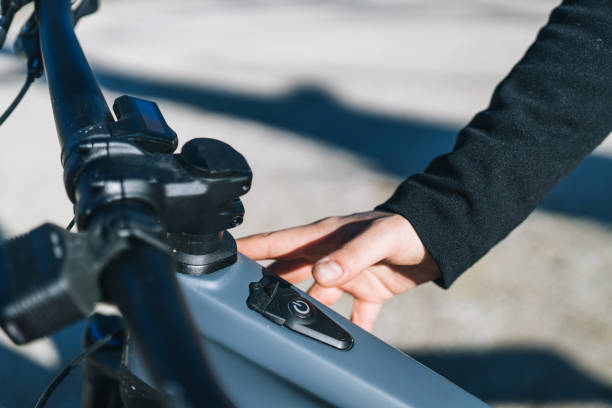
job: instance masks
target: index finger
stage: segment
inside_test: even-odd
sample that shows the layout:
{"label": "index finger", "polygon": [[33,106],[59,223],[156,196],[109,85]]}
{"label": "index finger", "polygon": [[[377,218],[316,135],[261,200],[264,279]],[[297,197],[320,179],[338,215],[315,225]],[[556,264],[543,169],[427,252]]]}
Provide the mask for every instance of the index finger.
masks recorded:
{"label": "index finger", "polygon": [[318,221],[312,224],[290,228],[272,232],[258,234],[242,238],[237,240],[238,251],[242,253],[246,256],[254,260],[275,259],[284,259],[293,258],[299,256],[300,251],[310,243],[333,231],[337,226],[333,227],[328,223]]}

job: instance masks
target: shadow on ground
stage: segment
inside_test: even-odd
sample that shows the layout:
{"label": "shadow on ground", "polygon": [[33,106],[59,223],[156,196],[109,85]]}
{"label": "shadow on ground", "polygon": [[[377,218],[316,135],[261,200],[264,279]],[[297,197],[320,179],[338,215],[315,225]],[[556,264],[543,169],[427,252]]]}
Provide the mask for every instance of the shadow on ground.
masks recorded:
{"label": "shadow on ground", "polygon": [[612,386],[604,384],[578,368],[560,354],[546,349],[526,346],[513,348],[498,348],[486,351],[466,349],[437,350],[431,351],[403,350],[409,355],[484,401],[491,403],[612,403]]}
{"label": "shadow on ground", "polygon": [[[285,130],[356,153],[384,171],[400,177],[423,171],[431,159],[452,149],[458,129],[454,126],[424,121],[414,118],[385,114],[345,105],[323,88],[311,85],[299,87],[283,95],[265,96],[233,91],[215,87],[144,78],[98,68],[95,72],[102,86],[112,90],[155,99],[163,99],[184,104],[206,111],[257,122],[261,124]],[[606,223],[612,223],[612,166],[612,160],[605,157],[591,155],[550,193],[542,204],[542,208],[550,211],[587,218]]]}
{"label": "shadow on ground", "polygon": [[[101,69],[95,71],[102,86],[115,91],[133,94],[152,99],[163,99],[188,105],[196,109],[260,123],[350,151],[368,160],[380,169],[397,176],[404,177],[423,170],[432,158],[453,148],[458,127],[408,117],[386,114],[346,105],[323,88],[311,85],[298,87],[285,94],[274,96],[264,96],[209,86],[181,83],[159,79],[149,79]],[[485,352],[474,350],[455,350],[431,352],[407,351],[412,356],[488,402],[612,402],[612,388],[578,369],[561,355],[544,349],[526,347],[521,348],[497,349]],[[542,204],[543,209],[568,215],[587,218],[608,224],[612,222],[612,161],[606,157],[591,155],[549,194]]]}
{"label": "shadow on ground", "polygon": [[[489,404],[506,403],[542,404],[559,403],[603,403],[612,404],[612,388],[579,369],[561,355],[543,348],[525,346],[513,348],[501,348],[483,351],[479,350],[435,350],[431,351],[403,350],[409,355]],[[0,358],[4,367],[11,367],[11,370],[0,370],[0,407],[33,406],[38,396],[59,370],[46,370],[1,345]],[[80,405],[81,372],[79,370],[72,373],[60,386],[49,401],[48,407],[75,407]],[[79,346],[84,325],[77,324],[57,334],[53,339],[59,348],[63,366],[79,353]],[[15,378],[19,378],[20,387],[15,387]]]}
{"label": "shadow on ground", "polygon": [[[149,80],[105,70],[97,70],[98,79],[105,88],[154,99],[164,99],[188,105],[201,110],[230,116],[285,130],[356,153],[390,174],[405,176],[423,170],[432,157],[451,150],[458,128],[406,117],[374,112],[345,105],[324,89],[314,86],[299,87],[286,94],[277,96],[263,96],[210,87],[159,80]],[[583,372],[561,355],[544,349],[524,347],[481,351],[477,350],[405,351],[412,356],[487,402],[612,402],[612,388]],[[547,197],[542,206],[548,210],[608,223],[612,222],[612,178],[604,176],[612,174],[612,160],[592,155]],[[57,371],[45,369],[5,347],[0,345],[0,362],[10,370],[0,370],[0,384],[11,389],[0,389],[0,406],[30,406]],[[82,327],[80,323],[61,332],[53,337],[64,364],[78,353]],[[66,406],[78,406],[79,397],[79,374],[71,376],[57,393],[71,400]],[[65,406],[52,399],[49,406]],[[15,389],[16,377],[22,386]]]}

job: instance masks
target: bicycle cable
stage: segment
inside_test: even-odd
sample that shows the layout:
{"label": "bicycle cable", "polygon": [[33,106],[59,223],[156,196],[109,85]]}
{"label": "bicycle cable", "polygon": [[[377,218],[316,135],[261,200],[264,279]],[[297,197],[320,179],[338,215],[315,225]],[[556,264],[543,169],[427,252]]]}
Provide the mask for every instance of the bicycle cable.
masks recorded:
{"label": "bicycle cable", "polygon": [[107,335],[94,343],[87,348],[80,354],[66,367],[58,374],[42,393],[34,407],[35,408],[43,408],[51,395],[66,377],[70,374],[72,370],[80,365],[83,361],[86,358],[93,353],[98,350],[112,340],[114,336],[115,336],[123,331],[123,328]]}
{"label": "bicycle cable", "polygon": [[17,95],[13,101],[5,111],[0,117],[0,126],[5,122],[23,98],[33,82],[36,78],[36,74],[32,70],[28,70],[28,75],[27,73],[26,81]]}

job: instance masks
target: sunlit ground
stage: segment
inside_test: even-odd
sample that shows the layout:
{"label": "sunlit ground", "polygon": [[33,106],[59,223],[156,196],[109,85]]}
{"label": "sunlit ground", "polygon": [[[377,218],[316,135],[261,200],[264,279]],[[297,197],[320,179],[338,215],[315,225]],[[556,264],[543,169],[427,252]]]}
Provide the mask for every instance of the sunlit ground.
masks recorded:
{"label": "sunlit ground", "polygon": [[[241,2],[194,1],[104,1],[99,13],[81,21],[77,33],[110,102],[122,92],[155,100],[183,142],[194,137],[214,137],[228,142],[245,155],[254,172],[253,190],[245,197],[246,222],[233,233],[238,236],[308,222],[327,216],[367,210],[386,199],[403,177],[422,170],[431,158],[451,148],[457,131],[487,103],[493,88],[523,53],[557,1],[424,1],[273,1]],[[447,291],[427,284],[389,302],[375,327],[374,333],[496,407],[612,407],[612,286],[609,281],[612,264],[612,149],[605,144],[547,198],[542,208]],[[58,148],[45,81],[39,80],[0,132],[0,224],[5,235],[19,234],[47,220],[64,226],[71,218],[71,207],[63,191]],[[20,350],[0,338],[0,406],[29,407],[54,373],[79,352],[80,325]],[[0,107],[6,106],[24,79],[23,63],[8,52],[0,55]],[[79,406],[79,374],[71,377],[51,406]],[[346,315],[350,312],[350,299],[342,299],[336,308]]]}

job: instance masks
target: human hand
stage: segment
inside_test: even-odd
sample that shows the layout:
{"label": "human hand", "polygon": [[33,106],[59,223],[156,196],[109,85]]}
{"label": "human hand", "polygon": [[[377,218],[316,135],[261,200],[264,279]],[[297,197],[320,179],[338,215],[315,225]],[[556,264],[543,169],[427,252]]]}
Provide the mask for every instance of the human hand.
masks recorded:
{"label": "human hand", "polygon": [[238,251],[255,260],[273,259],[277,261],[267,268],[292,283],[297,283],[313,277],[315,282],[308,291],[310,295],[328,306],[334,303],[346,292],[354,297],[351,321],[370,332],[384,301],[421,283],[436,279],[441,275],[438,266],[428,253],[411,224],[401,215],[380,211],[372,211],[340,217],[329,217],[311,224],[242,238],[237,241]]}

